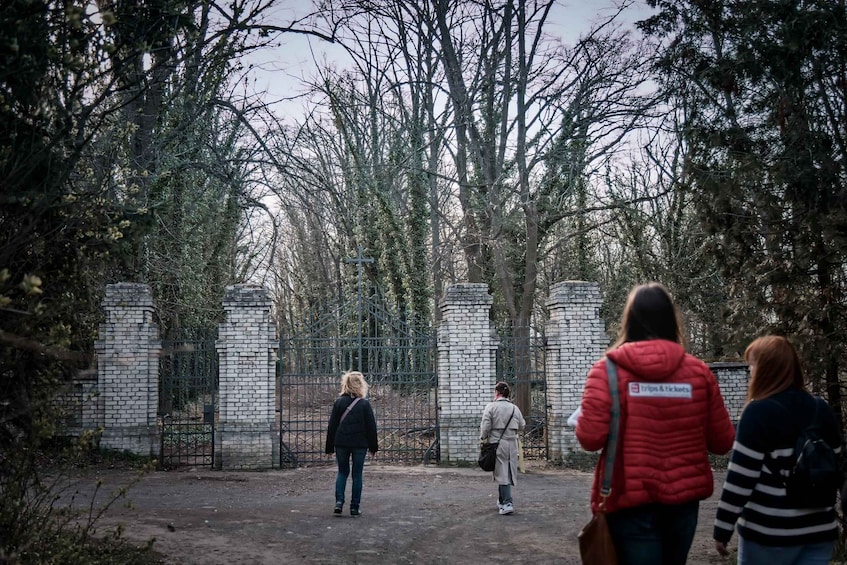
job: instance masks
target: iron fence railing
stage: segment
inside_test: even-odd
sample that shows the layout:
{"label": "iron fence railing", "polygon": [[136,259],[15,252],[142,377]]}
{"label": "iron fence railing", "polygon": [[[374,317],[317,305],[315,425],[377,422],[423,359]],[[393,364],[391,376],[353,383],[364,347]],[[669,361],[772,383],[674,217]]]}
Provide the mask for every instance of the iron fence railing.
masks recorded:
{"label": "iron fence railing", "polygon": [[159,372],[160,386],[158,417],[161,443],[160,456],[160,466],[166,468],[188,465],[197,466],[214,465],[214,441],[218,383],[218,357],[215,347],[217,336],[217,328],[182,328],[164,340]]}
{"label": "iron fence railing", "polygon": [[547,419],[547,395],[545,350],[546,340],[542,333],[532,328],[516,328],[510,327],[498,331],[499,343],[496,362],[496,380],[506,382],[513,391],[512,399],[524,414],[527,424],[520,436],[525,459],[546,460],[548,452]]}
{"label": "iron fence railing", "polygon": [[333,463],[332,456],[324,453],[326,428],[334,400],[340,392],[340,377],[347,370],[361,370],[370,386],[369,399],[377,416],[380,448],[377,458],[382,462],[411,464],[438,460],[436,353],[434,333],[427,328],[417,328],[389,314],[378,304],[366,300],[355,314],[356,324],[350,324],[352,310],[342,308],[314,319],[313,323],[280,339],[278,371],[281,466],[285,467]]}

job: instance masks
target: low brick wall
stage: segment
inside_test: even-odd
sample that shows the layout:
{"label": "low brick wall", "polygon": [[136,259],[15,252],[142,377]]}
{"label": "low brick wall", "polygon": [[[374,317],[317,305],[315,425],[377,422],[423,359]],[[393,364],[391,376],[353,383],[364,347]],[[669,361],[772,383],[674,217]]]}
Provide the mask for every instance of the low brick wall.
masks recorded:
{"label": "low brick wall", "polygon": [[[150,291],[146,285],[123,283],[107,287],[103,306],[106,316],[96,346],[99,370],[76,378],[56,402],[65,422],[64,434],[77,435],[88,429],[104,428],[100,446],[156,457],[161,446],[157,424],[158,386],[158,359],[161,348]],[[271,320],[271,302],[266,288],[249,285],[229,286],[224,303],[226,319],[219,328],[218,350],[220,365],[218,418],[215,440],[215,467],[225,469],[264,469],[279,465],[279,432],[275,411],[276,402],[275,367],[276,330]],[[497,338],[489,315],[493,301],[486,284],[461,283],[448,287],[440,301],[441,321],[438,330],[438,417],[441,461],[471,463],[477,458],[480,417],[485,406],[491,399],[496,377]],[[602,300],[598,283],[565,280],[552,286],[547,303],[549,318],[545,324],[546,352],[548,458],[555,461],[580,448],[566,420],[580,402],[585,379],[592,364],[603,355],[609,343],[599,312]],[[711,363],[731,418],[737,422],[745,403],[749,373],[745,363]]]}
{"label": "low brick wall", "polygon": [[738,421],[745,405],[749,379],[749,368],[746,363],[734,362],[717,362],[708,364],[717,378],[726,407],[732,420],[736,422]]}

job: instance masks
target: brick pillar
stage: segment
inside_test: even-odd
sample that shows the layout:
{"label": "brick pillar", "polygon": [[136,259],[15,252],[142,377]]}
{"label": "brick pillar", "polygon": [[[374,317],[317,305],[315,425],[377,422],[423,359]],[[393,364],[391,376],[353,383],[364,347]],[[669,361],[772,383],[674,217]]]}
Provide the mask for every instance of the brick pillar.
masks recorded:
{"label": "brick pillar", "polygon": [[157,423],[158,381],[159,356],[161,349],[158,327],[153,321],[154,308],[150,289],[146,284],[120,283],[107,285],[103,306],[107,320],[99,327],[99,339],[95,345],[98,356],[98,373],[99,407],[91,413],[102,417],[103,434],[100,439],[100,448],[125,451],[144,456],[158,456],[160,444]]}
{"label": "brick pillar", "polygon": [[717,379],[725,405],[732,420],[737,423],[745,406],[749,379],[749,366],[743,362],[716,362],[708,364]]}
{"label": "brick pillar", "polygon": [[580,402],[587,374],[593,363],[603,356],[609,344],[599,312],[602,301],[598,283],[576,281],[567,281],[553,284],[547,303],[549,319],[546,325],[547,348],[546,352],[548,419],[549,460],[560,461],[565,454],[579,447],[571,428],[566,425],[567,418],[577,407]]}
{"label": "brick pillar", "polygon": [[217,346],[219,357],[219,420],[216,432],[215,467],[222,469],[263,469],[275,467],[274,446],[278,432],[275,425],[275,363],[273,351],[277,345],[274,325],[271,320],[271,302],[267,289],[253,285],[228,286],[223,303],[226,321],[220,325]]}
{"label": "brick pillar", "polygon": [[498,343],[489,315],[493,299],[488,293],[486,284],[463,283],[448,287],[440,303],[442,318],[438,330],[438,379],[440,450],[441,461],[450,462],[476,462],[479,448],[479,428],[484,407],[492,399],[496,376],[495,359]]}

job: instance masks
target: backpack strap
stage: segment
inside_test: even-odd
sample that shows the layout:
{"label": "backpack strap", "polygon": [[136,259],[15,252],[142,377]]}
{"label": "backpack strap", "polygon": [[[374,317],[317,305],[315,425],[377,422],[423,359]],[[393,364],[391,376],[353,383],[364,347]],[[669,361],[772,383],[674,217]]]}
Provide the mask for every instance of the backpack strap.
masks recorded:
{"label": "backpack strap", "polygon": [[[786,414],[788,421],[792,422],[792,426],[794,433],[793,437],[795,444],[800,436],[810,429],[817,430],[821,430],[820,409],[821,403],[825,401],[819,396],[815,395],[811,395],[814,401],[815,409],[812,418],[808,424],[804,425],[796,419],[796,414],[792,413],[783,403],[772,397],[768,398],[782,410]],[[789,467],[782,470],[790,471],[793,466],[796,465],[796,453],[794,453]],[[780,481],[785,482],[785,477],[778,473],[776,469],[772,469],[771,473],[778,477]],[[766,453],[766,460],[769,459],[776,464],[776,460],[771,455],[770,451]]]}

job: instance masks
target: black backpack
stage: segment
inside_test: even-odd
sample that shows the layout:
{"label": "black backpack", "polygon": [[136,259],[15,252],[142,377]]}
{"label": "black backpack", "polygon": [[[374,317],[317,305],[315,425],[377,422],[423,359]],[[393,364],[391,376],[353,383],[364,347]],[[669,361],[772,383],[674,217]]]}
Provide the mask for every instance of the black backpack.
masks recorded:
{"label": "black backpack", "polygon": [[[815,396],[815,413],[810,424],[800,432],[795,444],[788,476],[781,476],[786,489],[788,499],[792,507],[817,508],[834,506],[840,483],[840,478],[837,455],[833,449],[824,439],[820,406],[823,400]],[[780,404],[783,409],[788,410]]]}

